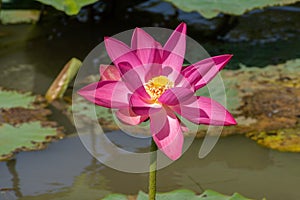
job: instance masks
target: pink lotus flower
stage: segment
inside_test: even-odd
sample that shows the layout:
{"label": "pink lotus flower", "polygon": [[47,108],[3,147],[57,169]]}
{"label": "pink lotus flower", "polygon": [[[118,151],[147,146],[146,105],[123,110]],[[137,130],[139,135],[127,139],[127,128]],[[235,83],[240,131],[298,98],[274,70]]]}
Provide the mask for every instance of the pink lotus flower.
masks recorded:
{"label": "pink lotus flower", "polygon": [[113,38],[106,37],[104,42],[109,56],[114,64],[107,66],[100,66],[101,81],[89,85],[81,89],[78,93],[90,101],[97,105],[109,108],[117,109],[116,115],[118,119],[127,124],[136,125],[150,119],[150,127],[153,138],[159,149],[165,153],[170,159],[175,160],[181,156],[184,137],[182,132],[187,129],[177,116],[178,114],[190,121],[197,124],[218,125],[235,125],[236,121],[228,111],[219,103],[209,98],[200,96],[194,96],[196,91],[207,84],[229,61],[232,55],[224,55],[212,57],[198,62],[187,67],[182,70],[186,45],[186,25],[182,22],[175,30],[163,47],[148,34],[141,29],[136,28],[133,34],[131,44],[131,48],[120,41]]}

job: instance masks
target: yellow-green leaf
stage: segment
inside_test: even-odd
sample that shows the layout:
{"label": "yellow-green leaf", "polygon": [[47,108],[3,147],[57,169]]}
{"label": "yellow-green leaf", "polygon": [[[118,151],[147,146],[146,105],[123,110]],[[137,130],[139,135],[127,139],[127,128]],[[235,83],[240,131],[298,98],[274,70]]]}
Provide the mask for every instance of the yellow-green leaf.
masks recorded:
{"label": "yellow-green leaf", "polygon": [[223,13],[233,15],[241,15],[248,11],[255,9],[261,9],[268,6],[273,6],[280,5],[278,6],[286,5],[298,2],[300,0],[242,0],[244,1],[236,0],[164,0],[172,3],[179,8],[183,10],[188,12],[192,11],[196,11],[203,15],[203,16],[207,18],[211,18],[216,17],[219,13]]}
{"label": "yellow-green leaf", "polygon": [[40,16],[40,11],[38,10],[1,10],[0,15],[0,20],[2,24],[9,24],[26,23],[34,23],[38,21]]}
{"label": "yellow-green leaf", "polygon": [[66,14],[71,15],[75,15],[79,13],[80,9],[84,6],[91,4],[97,1],[98,0],[36,0],[38,1],[45,4],[50,5],[52,6],[58,10],[64,11]]}

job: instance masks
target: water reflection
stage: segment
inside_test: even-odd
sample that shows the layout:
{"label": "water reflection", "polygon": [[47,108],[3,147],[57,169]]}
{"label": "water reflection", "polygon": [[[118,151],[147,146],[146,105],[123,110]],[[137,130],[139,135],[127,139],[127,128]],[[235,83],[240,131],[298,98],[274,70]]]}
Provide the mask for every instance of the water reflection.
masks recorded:
{"label": "water reflection", "polygon": [[9,171],[12,177],[11,180],[13,189],[15,193],[15,196],[19,198],[23,196],[21,191],[20,190],[20,179],[17,171],[16,170],[16,160],[14,159],[7,162],[7,164],[8,171]]}
{"label": "water reflection", "polygon": [[15,200],[16,198],[16,197],[12,189],[2,188],[0,190],[0,199],[3,200]]}

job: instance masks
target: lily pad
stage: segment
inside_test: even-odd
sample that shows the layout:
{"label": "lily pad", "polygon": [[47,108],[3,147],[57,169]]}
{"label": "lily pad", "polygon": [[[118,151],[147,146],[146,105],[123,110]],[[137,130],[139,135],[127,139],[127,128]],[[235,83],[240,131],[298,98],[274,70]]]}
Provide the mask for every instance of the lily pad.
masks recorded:
{"label": "lily pad", "polygon": [[[222,135],[227,135],[239,133],[243,134],[253,132],[258,133],[264,131],[271,131],[285,129],[296,129],[299,123],[300,107],[300,69],[300,59],[296,59],[277,65],[271,65],[264,68],[248,67],[243,67],[239,70],[224,70],[221,72],[226,90],[227,97],[227,101],[229,104],[229,109],[234,115],[239,125],[232,127],[224,127]],[[199,134],[200,138],[204,134]]]}
{"label": "lily pad", "polygon": [[3,109],[10,108],[18,107],[27,108],[33,108],[33,104],[36,98],[36,97],[32,95],[29,93],[23,93],[15,91],[4,90],[0,88],[0,108],[5,108]]}
{"label": "lily pad", "polygon": [[[88,125],[91,121],[91,119],[95,119],[95,115],[103,129],[110,130],[117,130],[118,128],[115,122],[114,123],[114,118],[111,109],[95,105],[89,102],[83,98],[78,95],[76,95],[73,99],[73,103],[72,108],[70,107],[68,108],[67,113],[70,113],[71,111],[77,115],[78,115],[82,116],[83,122],[82,120],[83,125],[77,124],[75,125],[83,126]],[[73,116],[69,114],[67,114],[71,117]]]}
{"label": "lily pad", "polygon": [[147,128],[149,125],[149,121],[136,126],[127,125],[118,121],[116,117],[113,115],[113,111],[111,109],[95,105],[89,102],[80,96],[76,94],[73,97],[73,103],[72,108],[68,105],[62,106],[62,102],[54,102],[54,103],[58,109],[63,110],[64,114],[70,118],[70,121],[74,122],[72,113],[76,115],[76,116],[80,116],[81,121],[77,120],[76,123],[76,127],[81,127],[79,128],[90,126],[96,122],[93,120],[97,120],[101,127],[104,131],[120,130],[128,132],[132,134],[145,135],[149,135],[149,129]]}
{"label": "lily pad", "polygon": [[[158,193],[156,197],[157,200],[170,200],[168,199],[177,200],[251,200],[247,198],[246,198],[241,195],[237,193],[235,193],[231,196],[224,195],[217,192],[211,190],[207,190],[200,195],[196,195],[193,191],[187,190],[181,189],[183,190],[176,190],[171,192],[165,193]],[[126,195],[116,194],[112,194],[103,199],[104,200],[126,200],[130,199],[143,200],[148,200],[148,195],[143,192],[141,190],[136,198],[129,198],[128,199]]]}
{"label": "lily pad", "polygon": [[44,123],[54,123],[47,121],[47,116],[51,114],[50,110],[45,108],[47,105],[45,99],[42,97],[37,95],[33,95],[29,92],[26,93],[14,90],[5,90],[0,88],[0,125],[3,123],[7,123],[13,125],[17,125],[23,123],[31,122],[36,121],[40,121]]}
{"label": "lily pad", "polygon": [[57,128],[49,127],[43,127],[40,122],[33,122],[31,123],[25,123],[18,126],[13,126],[6,124],[0,125],[0,161],[6,160],[11,157],[15,153],[22,151],[26,151],[37,150],[45,148],[45,143],[51,141],[56,138],[61,137]]}
{"label": "lily pad", "polygon": [[215,17],[220,13],[228,14],[233,15],[241,15],[248,11],[255,9],[261,9],[265,7],[272,6],[279,6],[286,5],[298,2],[298,0],[253,0],[249,1],[231,0],[213,0],[215,1],[207,0],[188,0],[190,1],[182,0],[166,0],[164,1],[168,1],[172,3],[179,8],[187,12],[196,11],[203,15],[203,16],[207,18],[211,18]]}
{"label": "lily pad", "polygon": [[0,15],[0,20],[2,24],[10,24],[27,23],[34,23],[38,21],[40,16],[40,11],[38,10],[1,10]]}
{"label": "lily pad", "polygon": [[14,153],[24,151],[39,150],[46,147],[46,143],[51,141],[54,139],[62,137],[61,130],[56,123],[48,120],[47,117],[51,112],[46,106],[45,99],[40,96],[35,96],[30,93],[23,93],[18,91],[4,90],[0,88],[0,161],[7,160],[13,157]]}
{"label": "lily pad", "polygon": [[38,1],[45,4],[50,5],[59,10],[63,11],[67,14],[70,15],[74,15],[78,14],[81,8],[85,6],[93,3],[97,1],[98,0],[36,0]]}
{"label": "lily pad", "polygon": [[300,128],[296,129],[286,129],[269,131],[255,132],[247,133],[246,136],[252,139],[261,145],[269,148],[274,149],[285,152],[287,151],[290,152],[300,152]]}

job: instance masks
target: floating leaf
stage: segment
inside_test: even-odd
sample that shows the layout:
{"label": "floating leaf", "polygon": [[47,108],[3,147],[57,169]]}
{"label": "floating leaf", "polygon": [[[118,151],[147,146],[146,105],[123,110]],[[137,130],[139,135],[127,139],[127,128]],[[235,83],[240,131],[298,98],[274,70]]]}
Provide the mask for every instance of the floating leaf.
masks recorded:
{"label": "floating leaf", "polygon": [[30,93],[22,93],[15,91],[10,91],[4,90],[0,88],[0,108],[10,108],[17,107],[28,108],[32,108],[33,106],[33,102],[34,102],[36,97],[31,95]]}
{"label": "floating leaf", "polygon": [[0,15],[0,20],[2,24],[9,24],[26,23],[34,23],[38,21],[40,16],[40,11],[38,10],[1,10]]}
{"label": "floating leaf", "polygon": [[279,6],[286,5],[298,2],[300,0],[253,0],[249,1],[231,0],[200,0],[164,0],[171,2],[176,6],[181,9],[188,12],[192,11],[196,11],[203,15],[203,16],[207,18],[211,18],[215,17],[220,13],[228,14],[233,15],[241,15],[248,11],[255,9],[261,9],[268,6]]}
{"label": "floating leaf", "polygon": [[300,152],[300,130],[299,128],[297,129],[286,129],[269,131],[255,132],[247,133],[246,136],[252,139],[261,145],[269,148],[274,149],[285,152],[287,151],[290,152]]}
{"label": "floating leaf", "polygon": [[[198,199],[200,200],[204,199],[202,200],[251,200],[248,198],[246,198],[241,195],[237,193],[235,193],[231,196],[224,195],[219,193],[212,190],[207,190],[202,194],[200,195]],[[198,198],[194,199],[196,200]]]}
{"label": "floating leaf", "polygon": [[[196,195],[193,191],[187,190],[182,190],[184,189],[180,190],[176,190],[171,192],[165,193],[158,193],[156,197],[157,200],[251,200],[249,199],[244,197],[239,194],[235,193],[231,196],[224,195],[217,192],[211,190],[207,190],[203,193],[200,195]],[[128,200],[127,196],[119,194],[112,194],[103,199],[104,200]],[[140,191],[136,199],[137,200],[148,200],[148,195],[145,193]]]}
{"label": "floating leaf", "polygon": [[48,121],[47,116],[52,113],[50,110],[45,108],[45,99],[39,96],[34,96],[29,93],[23,93],[16,91],[8,91],[0,88],[0,161],[10,159],[14,153],[21,151],[38,150],[45,147],[45,142],[48,142],[55,138],[58,138],[62,136],[60,128],[57,128],[57,124],[54,122]]}
{"label": "floating leaf", "polygon": [[67,14],[70,15],[74,15],[78,14],[81,8],[85,6],[93,3],[97,1],[98,0],[36,0],[38,1],[45,4],[50,5],[59,10],[63,11]]}
{"label": "floating leaf", "polygon": [[[178,190],[170,192],[166,193],[163,193],[157,194],[157,200],[164,200],[168,199],[181,200],[188,200],[195,199],[197,197],[193,191],[185,190]],[[137,200],[147,200],[148,198],[148,194],[144,193],[145,192],[140,191],[138,195]]]}
{"label": "floating leaf", "polygon": [[104,200],[128,200],[127,196],[126,195],[118,194],[110,194],[110,195],[103,199]]}
{"label": "floating leaf", "polygon": [[114,111],[108,108],[98,106],[87,101],[82,97],[76,94],[73,97],[72,111],[70,106],[68,104],[66,109],[64,109],[60,102],[54,102],[56,108],[63,110],[64,114],[68,116],[72,122],[74,121],[71,112],[77,116],[80,116],[80,120],[76,120],[76,127],[82,127],[91,126],[91,123],[96,123],[92,120],[97,120],[101,127],[105,131],[118,130],[122,129],[124,131],[129,132],[132,134],[145,135],[149,135],[149,122],[145,122],[137,126],[128,125],[120,122],[118,120],[113,114]]}
{"label": "floating leaf", "polygon": [[300,108],[300,103],[299,99],[300,95],[300,59],[295,59],[282,64],[265,66],[265,68],[247,67],[243,67],[239,70],[223,70],[221,73],[224,80],[228,102],[230,106],[229,110],[233,112],[238,122],[238,125],[234,127],[224,127],[222,135],[226,135],[240,133],[258,133],[262,131],[271,131],[285,129],[287,128],[296,130],[299,122]]}
{"label": "floating leaf", "polygon": [[37,121],[41,121],[45,123],[47,122],[47,116],[52,113],[50,110],[45,108],[47,104],[44,98],[40,96],[35,96],[28,92],[24,93],[18,91],[8,90],[4,90],[0,88],[0,124],[7,123],[13,125],[17,125],[23,123]]}
{"label": "floating leaf", "polygon": [[45,146],[45,142],[48,142],[55,138],[59,138],[60,136],[59,132],[56,128],[50,127],[43,127],[40,122],[33,122],[31,123],[24,123],[17,127],[6,124],[0,125],[0,161],[6,160],[11,157],[15,153],[22,151],[27,151],[43,149]]}
{"label": "floating leaf", "polygon": [[[114,121],[114,118],[111,109],[105,108],[106,107],[97,106],[87,101],[83,98],[77,95],[73,97],[73,99],[72,112],[78,115],[82,116],[82,119],[87,119],[82,121],[83,125],[78,124],[79,122],[75,125],[80,126],[88,125],[92,118],[93,119],[98,119],[100,124],[104,130],[105,129],[114,130],[119,129]],[[71,107],[69,107],[68,112],[71,112]],[[69,113],[68,116],[72,117]]]}
{"label": "floating leaf", "polygon": [[64,67],[52,84],[48,90],[45,96],[45,97],[49,103],[58,98],[62,98],[71,80],[74,78],[83,62],[75,58],[72,58]]}
{"label": "floating leaf", "polygon": [[[94,118],[95,116],[98,118],[104,118],[109,121],[112,121],[113,119],[112,113],[110,109],[99,106],[96,106],[87,101],[83,98],[79,96],[76,97],[74,97],[73,101],[73,103],[74,101],[72,110],[73,112],[90,118]],[[91,108],[95,107],[95,114]]]}

